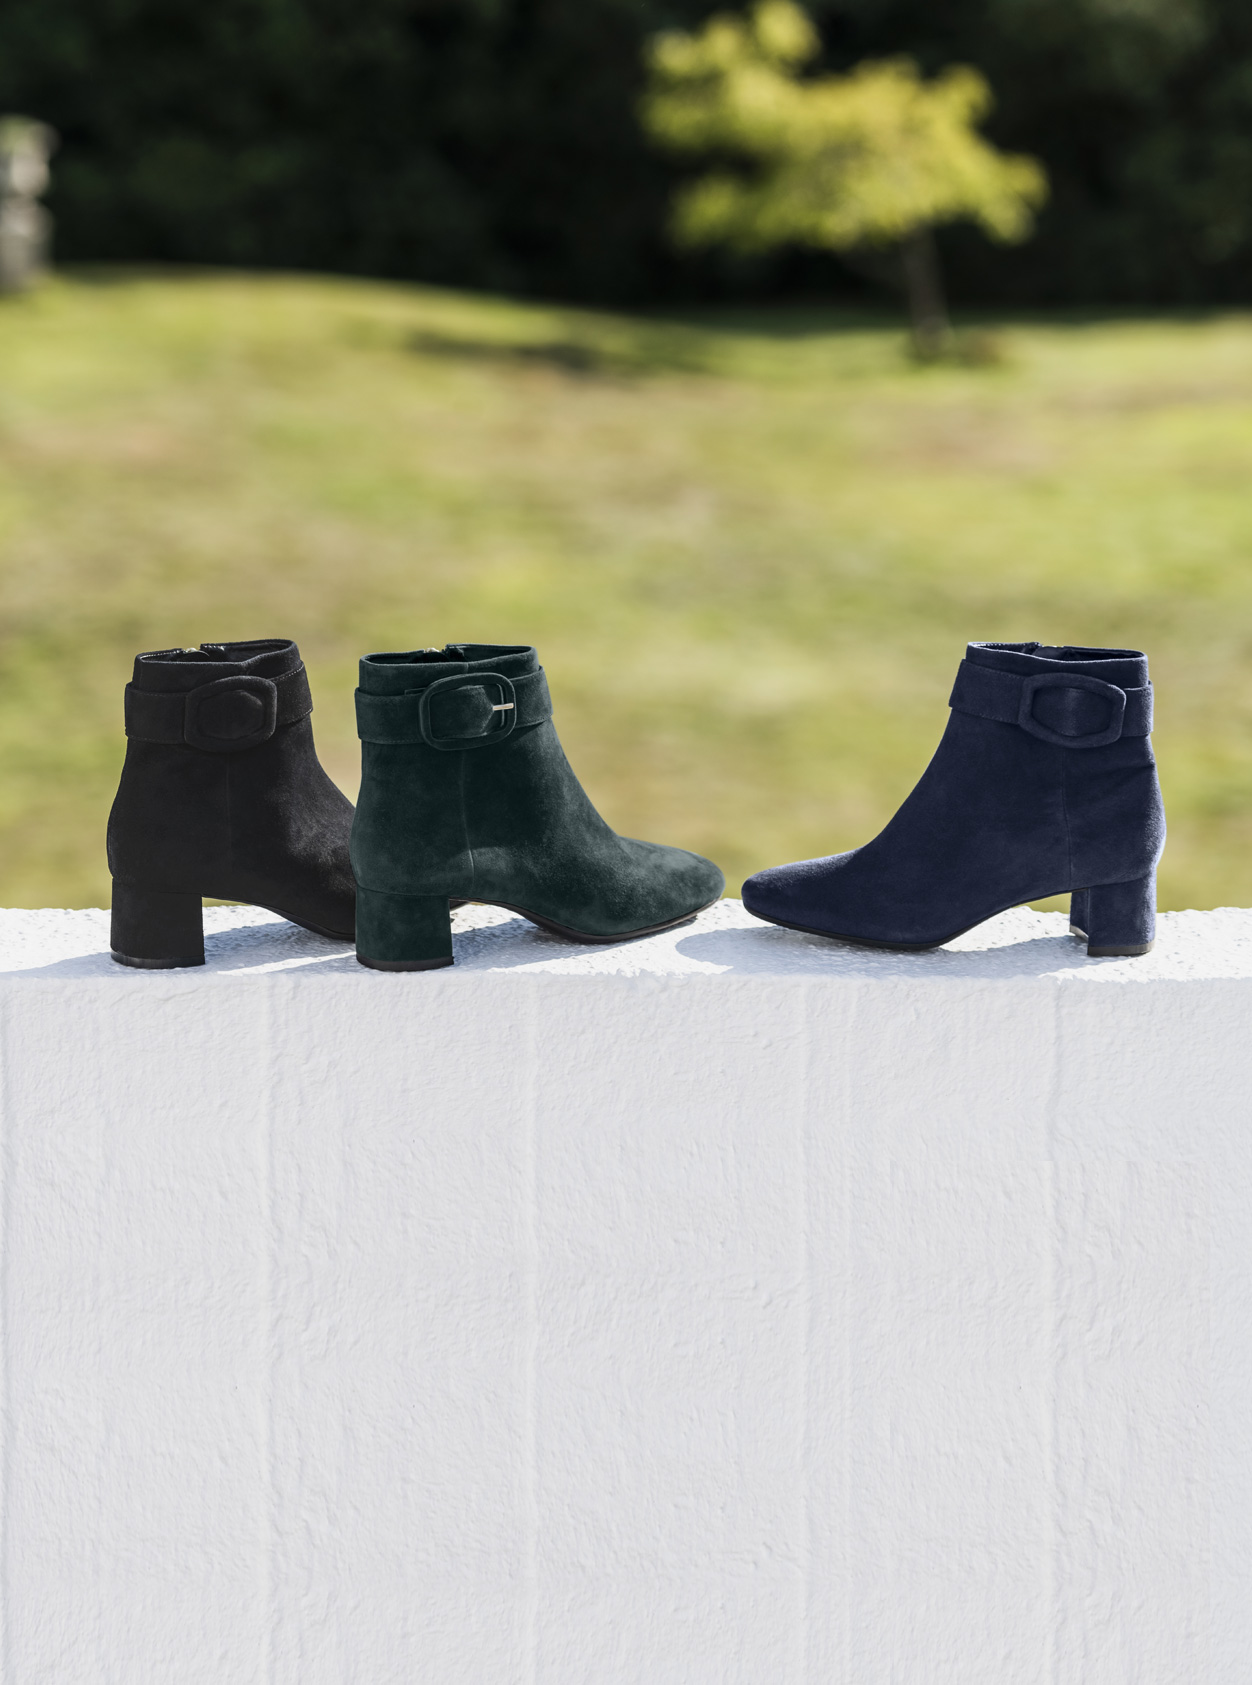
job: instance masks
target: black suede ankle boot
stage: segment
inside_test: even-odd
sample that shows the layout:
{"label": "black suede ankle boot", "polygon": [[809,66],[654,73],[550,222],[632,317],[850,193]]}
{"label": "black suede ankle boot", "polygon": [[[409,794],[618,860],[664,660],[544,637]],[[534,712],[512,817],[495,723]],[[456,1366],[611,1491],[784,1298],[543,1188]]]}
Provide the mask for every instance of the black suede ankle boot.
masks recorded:
{"label": "black suede ankle boot", "polygon": [[1089,956],[1145,955],[1154,943],[1155,869],[1164,843],[1165,820],[1150,738],[1153,699],[1145,655],[1130,650],[977,643],[969,645],[950,699],[951,716],[938,750],[916,787],[882,833],[865,847],[844,854],[772,868],[752,876],[743,887],[744,906],[759,918],[788,927],[874,946],[905,949],[933,948],[1008,907],[1070,892],[1073,933],[1086,937]]}
{"label": "black suede ankle boot", "polygon": [[201,897],[259,904],[321,935],[350,941],[354,934],[354,888],[348,854],[353,809],[317,761],[311,725],[312,700],[299,650],[290,640],[261,640],[139,654],[125,698],[127,755],[108,825],[108,859],[113,878],[112,947],[114,960],[138,967],[163,968],[204,963]]}
{"label": "black suede ankle boot", "polygon": [[558,935],[580,942],[609,943],[653,933],[687,921],[719,897],[725,881],[715,864],[683,850],[620,837],[597,814],[566,760],[552,723],[548,687],[533,647],[467,645],[363,657],[356,709],[362,747],[362,783],[352,835],[352,857],[357,883],[357,950],[361,963],[379,969],[422,970],[453,963],[449,900],[486,902],[508,907]]}

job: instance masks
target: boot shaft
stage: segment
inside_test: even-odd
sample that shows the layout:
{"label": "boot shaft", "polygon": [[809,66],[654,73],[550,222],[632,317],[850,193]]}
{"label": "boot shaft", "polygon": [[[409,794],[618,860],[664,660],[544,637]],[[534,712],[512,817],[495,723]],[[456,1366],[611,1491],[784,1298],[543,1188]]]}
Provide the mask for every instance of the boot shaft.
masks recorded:
{"label": "boot shaft", "polygon": [[148,891],[257,902],[283,910],[308,911],[313,924],[351,930],[352,884],[346,850],[352,807],[325,775],[317,759],[311,724],[312,698],[298,648],[290,639],[275,639],[142,653],[125,694],[126,756],[108,827],[108,861],[115,880]]}
{"label": "boot shaft", "polygon": [[944,776],[929,783],[948,784],[946,808],[955,800],[965,807],[966,824],[972,807],[1007,836],[1029,832],[1023,846],[1039,856],[1044,874],[1057,880],[1059,890],[1138,877],[1154,868],[1164,845],[1165,818],[1151,740],[1153,696],[1146,657],[1140,651],[1033,644],[974,644],[969,645],[950,698],[952,716],[936,759]]}
{"label": "boot shaft", "polygon": [[241,817],[256,807],[244,786],[253,786],[263,806],[273,805],[266,796],[285,781],[286,762],[307,755],[305,744],[293,739],[292,728],[304,722],[303,738],[312,742],[307,720],[312,704],[298,648],[289,640],[266,640],[141,653],[135,657],[133,677],[125,692],[126,758],[108,826],[109,864],[115,878],[158,883],[163,889],[184,889],[229,870]]}
{"label": "boot shaft", "polygon": [[520,854],[540,852],[558,831],[611,836],[568,765],[551,719],[551,699],[534,647],[457,644],[442,649],[364,656],[356,707],[362,744],[362,780],[353,832],[352,857],[358,882],[380,890],[481,898],[504,895],[501,876]]}

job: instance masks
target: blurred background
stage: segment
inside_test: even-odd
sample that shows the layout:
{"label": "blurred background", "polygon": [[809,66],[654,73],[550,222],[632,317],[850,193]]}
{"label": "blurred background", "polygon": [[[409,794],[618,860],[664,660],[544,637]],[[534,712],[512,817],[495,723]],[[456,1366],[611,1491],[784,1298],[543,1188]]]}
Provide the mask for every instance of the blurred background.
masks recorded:
{"label": "blurred background", "polygon": [[[537,643],[569,756],[597,805],[620,831],[696,848],[725,866],[730,892],[757,867],[866,841],[910,789],[938,740],[967,638],[1125,645],[1151,653],[1170,836],[1159,882],[1163,907],[1252,904],[1252,7],[1231,0],[813,0],[811,50],[785,48],[785,12],[737,13],[743,74],[768,74],[787,119],[764,141],[738,118],[709,18],[735,8],[686,0],[9,0],[0,15],[0,112],[30,120],[0,135],[0,720],[0,904],[108,905],[103,829],[123,753],[122,692],[136,650],[238,638],[294,635],[310,667],[322,759],[350,795],[358,777],[352,694],[360,652],[463,640]],[[916,141],[926,191],[903,206],[880,184],[874,225],[772,213],[856,124],[890,135],[888,165]],[[774,220],[682,221],[709,170],[752,185]],[[684,71],[703,53],[704,140],[682,142]],[[946,88],[950,133],[915,119],[921,90]],[[997,219],[995,170],[1016,172],[1020,216]],[[864,68],[897,62],[901,117]]]}

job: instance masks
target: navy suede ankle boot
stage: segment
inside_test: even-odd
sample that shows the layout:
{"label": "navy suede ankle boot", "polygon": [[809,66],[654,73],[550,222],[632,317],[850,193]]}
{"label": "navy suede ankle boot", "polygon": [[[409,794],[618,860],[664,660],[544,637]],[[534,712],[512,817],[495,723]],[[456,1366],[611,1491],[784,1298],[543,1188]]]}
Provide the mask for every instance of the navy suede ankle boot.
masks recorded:
{"label": "navy suede ankle boot", "polygon": [[353,939],[355,893],[348,853],[353,808],[320,766],[312,737],[310,690],[298,649],[290,640],[278,639],[139,654],[125,700],[127,754],[108,826],[108,857],[113,880],[111,952],[120,963],[149,969],[203,964],[202,897],[258,904],[324,936]]}
{"label": "navy suede ankle boot", "polygon": [[1153,946],[1155,925],[1155,871],[1165,838],[1164,813],[1151,744],[1152,694],[1145,655],[1129,650],[977,643],[969,645],[951,696],[949,724],[933,759],[910,796],[877,838],[853,852],[763,870],[744,883],[743,903],[753,915],[779,925],[873,946],[905,950],[933,948],[1008,907],[1070,892],[1072,929],[1087,940],[1089,956],[1143,955]]}

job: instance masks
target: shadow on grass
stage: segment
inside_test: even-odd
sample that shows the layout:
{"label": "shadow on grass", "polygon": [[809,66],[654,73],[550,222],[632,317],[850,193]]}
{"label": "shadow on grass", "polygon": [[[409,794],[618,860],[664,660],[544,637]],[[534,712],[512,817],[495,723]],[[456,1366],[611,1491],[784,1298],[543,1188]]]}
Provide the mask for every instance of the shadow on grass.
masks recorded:
{"label": "shadow on grass", "polygon": [[702,356],[692,334],[644,334],[627,344],[610,345],[573,337],[536,341],[505,341],[448,334],[431,330],[419,330],[406,337],[407,349],[423,355],[500,365],[544,368],[573,377],[627,378],[657,373],[710,373],[707,357]]}
{"label": "shadow on grass", "polygon": [[[810,302],[787,304],[668,307],[640,310],[630,319],[644,325],[733,336],[739,335],[787,341],[827,335],[891,332],[907,334],[907,320],[903,312],[887,305],[834,303],[827,305]],[[1246,304],[1142,307],[1092,304],[1048,307],[1009,306],[953,309],[953,327],[958,334],[992,332],[1002,328],[1031,328],[1178,325],[1201,325],[1250,314]]]}

